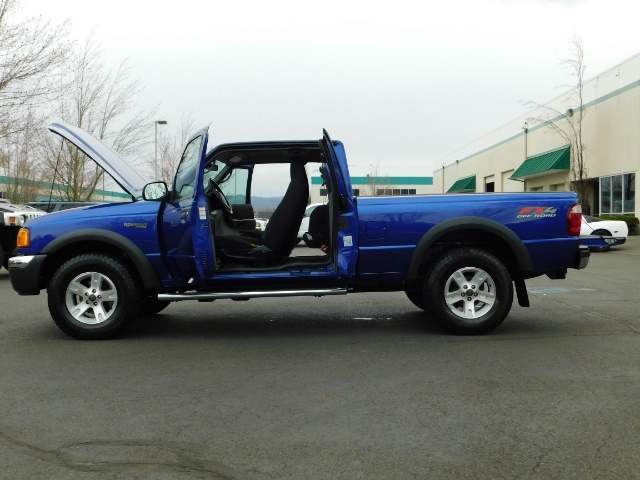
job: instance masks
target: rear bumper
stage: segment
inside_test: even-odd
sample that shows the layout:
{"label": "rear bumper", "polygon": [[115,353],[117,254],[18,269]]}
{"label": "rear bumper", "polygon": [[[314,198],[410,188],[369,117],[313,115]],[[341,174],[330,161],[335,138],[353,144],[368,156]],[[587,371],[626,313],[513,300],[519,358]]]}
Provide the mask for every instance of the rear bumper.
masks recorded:
{"label": "rear bumper", "polygon": [[590,255],[590,251],[588,246],[584,245],[580,245],[575,264],[574,268],[579,269],[583,269],[587,267],[589,261]]}
{"label": "rear bumper", "polygon": [[31,256],[18,256],[9,258],[9,273],[12,286],[15,291],[21,295],[38,295],[40,291],[40,281],[43,262],[46,258],[46,255],[33,255]]}

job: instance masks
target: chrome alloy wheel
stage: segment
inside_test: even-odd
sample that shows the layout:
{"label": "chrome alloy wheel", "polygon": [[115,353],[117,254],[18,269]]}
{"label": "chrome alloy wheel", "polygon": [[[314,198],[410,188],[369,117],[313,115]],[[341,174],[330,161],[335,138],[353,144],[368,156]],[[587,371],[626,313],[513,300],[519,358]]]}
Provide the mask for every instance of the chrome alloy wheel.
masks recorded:
{"label": "chrome alloy wheel", "polygon": [[115,312],[118,301],[118,294],[115,286],[112,280],[105,275],[97,272],[85,272],[75,277],[69,284],[67,288],[65,297],[66,307],[71,315],[78,321],[85,324],[96,325],[104,322]]}
{"label": "chrome alloy wheel", "polygon": [[496,286],[494,281],[490,275],[483,270],[476,267],[465,267],[456,271],[450,276],[446,282],[444,290],[445,300],[449,310],[457,316],[468,320],[479,319],[489,312],[496,300]]}

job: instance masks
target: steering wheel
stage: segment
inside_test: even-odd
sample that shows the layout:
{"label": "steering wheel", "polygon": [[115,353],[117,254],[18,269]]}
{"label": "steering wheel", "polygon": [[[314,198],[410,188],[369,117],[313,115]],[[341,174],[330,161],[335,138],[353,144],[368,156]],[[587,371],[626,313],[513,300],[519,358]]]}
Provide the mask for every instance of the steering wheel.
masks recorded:
{"label": "steering wheel", "polygon": [[232,216],[233,214],[233,208],[217,183],[212,178],[209,180],[211,192],[215,198],[229,215]]}

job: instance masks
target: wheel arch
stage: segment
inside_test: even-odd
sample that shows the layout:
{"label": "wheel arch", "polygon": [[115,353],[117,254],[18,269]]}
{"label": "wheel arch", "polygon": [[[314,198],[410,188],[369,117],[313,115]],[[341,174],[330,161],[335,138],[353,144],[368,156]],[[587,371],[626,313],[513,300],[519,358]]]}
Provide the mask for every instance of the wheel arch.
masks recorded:
{"label": "wheel arch", "polygon": [[533,272],[533,265],[529,253],[520,238],[510,229],[504,225],[493,220],[477,217],[467,216],[448,220],[436,225],[423,235],[412,255],[405,279],[406,285],[414,285],[424,278],[430,266],[441,256],[452,249],[463,246],[479,246],[492,253],[504,262],[510,273],[515,284],[520,306],[529,306],[528,298],[524,281],[527,275]]}
{"label": "wheel arch", "polygon": [[116,257],[125,257],[127,261],[135,271],[145,289],[150,290],[161,288],[161,284],[153,266],[142,250],[131,240],[121,235],[111,231],[99,229],[85,229],[64,234],[52,241],[40,252],[47,255],[47,261],[44,267],[47,282],[57,268],[68,259],[82,253],[101,253],[110,254]]}

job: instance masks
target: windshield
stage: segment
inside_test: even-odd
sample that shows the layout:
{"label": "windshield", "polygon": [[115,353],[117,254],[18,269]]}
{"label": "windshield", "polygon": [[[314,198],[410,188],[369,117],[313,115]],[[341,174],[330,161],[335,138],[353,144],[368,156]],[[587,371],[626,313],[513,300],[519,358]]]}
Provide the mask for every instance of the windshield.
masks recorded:
{"label": "windshield", "polygon": [[208,186],[211,179],[215,179],[218,174],[220,174],[226,165],[218,160],[213,161],[215,162],[211,162],[206,165],[204,171],[204,186]]}

